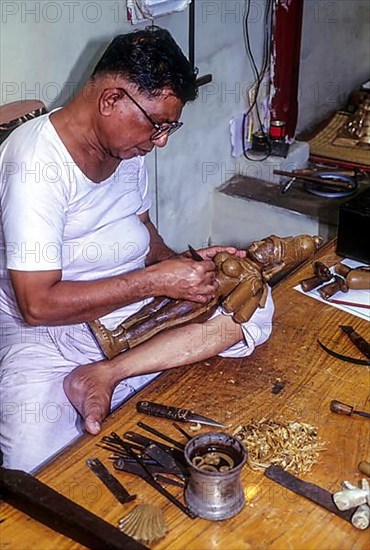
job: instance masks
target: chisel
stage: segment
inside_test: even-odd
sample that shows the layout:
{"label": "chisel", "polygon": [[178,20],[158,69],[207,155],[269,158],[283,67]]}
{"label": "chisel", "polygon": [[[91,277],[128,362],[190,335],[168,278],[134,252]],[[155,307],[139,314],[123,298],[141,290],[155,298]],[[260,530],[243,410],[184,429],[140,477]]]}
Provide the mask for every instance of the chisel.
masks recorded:
{"label": "chisel", "polygon": [[370,344],[357,332],[355,330],[352,326],[343,326],[339,326],[347,335],[352,342],[357,348],[362,353],[370,360]]}
{"label": "chisel", "polygon": [[351,416],[354,414],[356,414],[363,417],[370,418],[370,413],[369,413],[362,411],[355,410],[354,407],[336,400],[332,400],[330,404],[330,410],[335,413],[344,415]]}

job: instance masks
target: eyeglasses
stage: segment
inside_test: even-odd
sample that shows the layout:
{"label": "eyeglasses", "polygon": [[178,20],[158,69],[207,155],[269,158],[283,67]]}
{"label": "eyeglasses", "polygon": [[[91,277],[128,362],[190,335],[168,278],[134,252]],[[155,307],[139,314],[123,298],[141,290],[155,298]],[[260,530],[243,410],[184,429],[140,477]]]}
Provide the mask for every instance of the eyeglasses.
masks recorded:
{"label": "eyeglasses", "polygon": [[123,88],[120,88],[127,96],[140,110],[153,126],[155,128],[155,132],[151,135],[150,140],[154,141],[159,139],[166,135],[169,136],[178,130],[184,123],[177,121],[167,122],[160,124],[154,120],[138,102]]}

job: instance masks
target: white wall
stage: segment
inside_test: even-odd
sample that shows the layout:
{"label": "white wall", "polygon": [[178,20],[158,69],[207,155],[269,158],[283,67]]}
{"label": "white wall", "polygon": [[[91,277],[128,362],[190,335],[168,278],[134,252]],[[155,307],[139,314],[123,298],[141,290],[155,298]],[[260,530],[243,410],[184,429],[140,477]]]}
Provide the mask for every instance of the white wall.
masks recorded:
{"label": "white wall", "polygon": [[[245,92],[253,80],[249,61],[246,56],[243,35],[243,15],[246,0],[196,0],[196,63],[200,69],[200,74],[213,73],[213,82],[201,88],[198,100],[186,106],[183,113],[184,127],[170,139],[168,146],[157,153],[157,171],[153,152],[147,159],[152,182],[157,181],[158,197],[158,224],[161,232],[169,244],[179,250],[185,248],[189,242],[195,246],[207,243],[210,234],[211,200],[213,190],[242,168],[245,175],[253,175],[255,166],[246,171],[245,162],[231,157],[229,138],[229,118],[245,110]],[[126,0],[103,0],[99,2],[87,0],[3,0],[1,4],[2,31],[1,35],[0,58],[2,103],[23,99],[41,98],[49,107],[63,104],[88,75],[97,58],[114,35],[134,29],[126,19]],[[352,86],[364,79],[368,31],[364,28],[366,0],[306,1],[302,55],[300,128],[306,126],[321,115],[326,109],[325,85],[333,81],[337,87],[337,96],[345,96]],[[251,0],[250,40],[259,67],[262,53],[264,0]],[[187,54],[188,11],[157,19],[157,24],[169,29]],[[326,23],[328,5],[339,6],[337,13],[338,23]],[[317,103],[310,86],[315,86],[318,81],[321,95]]]}
{"label": "white wall", "polygon": [[[186,107],[183,114],[184,128],[173,137],[165,150],[158,151],[158,182],[159,228],[169,244],[180,250],[190,242],[195,246],[207,242],[210,231],[211,190],[225,181],[225,167],[232,174],[235,170],[235,163],[231,161],[228,127],[230,117],[244,110],[243,92],[252,80],[252,74],[246,57],[243,38],[243,23],[244,0],[196,0],[196,63],[200,69],[200,74],[213,73],[213,83],[202,88],[197,102]],[[2,84],[2,103],[29,98],[40,98],[49,106],[61,105],[86,77],[99,54],[114,35],[132,30],[132,25],[126,21],[125,0],[105,0],[98,2],[84,0],[4,1],[2,5],[1,68]],[[187,54],[188,11],[159,18],[156,23],[170,30]],[[258,60],[261,56],[263,0],[252,0],[251,40]],[[154,181],[154,154],[148,161],[150,172]],[[205,174],[206,168],[213,175]]]}
{"label": "white wall", "polygon": [[304,9],[300,73],[300,89],[299,112],[297,131],[309,129],[333,112],[345,106],[351,91],[362,83],[370,78],[370,0],[305,0]]}

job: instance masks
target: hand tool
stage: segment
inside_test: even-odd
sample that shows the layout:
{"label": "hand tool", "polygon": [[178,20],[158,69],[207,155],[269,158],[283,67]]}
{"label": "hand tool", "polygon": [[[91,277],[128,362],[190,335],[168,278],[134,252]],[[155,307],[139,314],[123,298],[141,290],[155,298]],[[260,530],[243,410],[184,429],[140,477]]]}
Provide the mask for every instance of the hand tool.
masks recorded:
{"label": "hand tool", "polygon": [[135,452],[131,450],[129,443],[125,443],[115,432],[110,433],[118,443],[119,440],[123,448],[127,450],[128,454],[134,459],[135,459],[139,466],[141,466],[142,470],[140,477],[154,488],[174,504],[182,511],[186,514],[192,519],[195,519],[196,515],[188,509],[189,508],[182,503],[156,481],[154,477],[147,468],[144,462]]}
{"label": "hand tool", "polygon": [[128,550],[143,550],[147,548],[123,533],[99,517],[85,509],[43,483],[33,476],[22,471],[0,468],[0,487],[2,495],[2,499],[21,511],[57,532],[66,536],[86,547],[97,550],[103,548],[120,550],[124,548]]}
{"label": "hand tool", "polygon": [[192,422],[211,426],[215,427],[226,428],[226,426],[219,422],[200,415],[196,414],[189,410],[160,404],[147,401],[141,401],[137,403],[136,407],[138,411],[149,415],[161,417],[182,422]]}
{"label": "hand tool", "polygon": [[[114,459],[113,464],[114,468],[121,471],[125,471],[132,474],[140,476],[142,474],[141,467],[142,466],[138,466],[136,459],[119,457]],[[149,461],[145,459],[141,458],[143,463],[146,467],[149,472],[155,477],[159,474],[173,474],[173,471],[167,467],[166,468],[160,465],[154,460]]]}
{"label": "hand tool", "polygon": [[91,458],[86,461],[87,465],[97,477],[98,477],[121,504],[125,504],[135,499],[136,499],[136,495],[130,495],[120,482],[112,475],[99,459],[95,458]]}
{"label": "hand tool", "polygon": [[332,493],[314,484],[302,480],[286,471],[279,466],[270,465],[264,472],[265,476],[299,495],[304,497],[317,504],[347,521],[351,522],[351,517],[354,511],[354,509],[343,511],[339,510],[334,503]]}
{"label": "hand tool", "polygon": [[156,436],[163,439],[163,440],[168,442],[175,447],[176,447],[181,450],[184,450],[185,446],[185,445],[176,441],[155,429],[142,422],[138,422],[137,425],[143,429]]}
{"label": "hand tool", "polygon": [[352,326],[347,326],[341,325],[340,327],[347,335],[352,342],[357,348],[363,354],[370,360],[370,344],[357,332],[355,330]]}
{"label": "hand tool", "polygon": [[330,410],[335,413],[344,415],[351,416],[354,414],[368,418],[370,418],[370,413],[367,413],[363,411],[359,411],[354,409],[354,407],[336,400],[332,400],[330,404]]}
{"label": "hand tool", "polygon": [[184,458],[183,451],[170,446],[137,433],[129,431],[124,434],[124,436],[130,443],[130,447],[131,449],[135,448],[135,445],[132,446],[131,442],[133,441],[141,446],[139,454],[142,455],[145,451],[148,446],[154,444],[158,447],[165,451],[176,460],[179,464],[184,463]]}
{"label": "hand tool", "polygon": [[145,448],[145,455],[151,458],[157,462],[162,466],[167,469],[172,471],[176,476],[183,480],[186,478],[186,470],[182,469],[174,459],[167,453],[162,449],[154,444],[152,444]]}
{"label": "hand tool", "polygon": [[192,257],[195,261],[204,261],[203,257],[189,244],[188,247],[190,253]]}
{"label": "hand tool", "polygon": [[360,365],[366,366],[370,366],[370,361],[366,360],[359,359],[348,356],[338,353],[324,345],[320,340],[316,340],[322,349],[330,355],[338,359],[355,364]]}
{"label": "hand tool", "polygon": [[189,434],[181,427],[175,422],[173,422],[172,425],[188,440],[192,439],[193,437],[193,436]]}
{"label": "hand tool", "polygon": [[[353,188],[354,186],[357,187],[356,182],[346,175],[345,179],[342,175],[338,175],[337,179],[331,179],[329,177],[333,178],[336,176],[332,173],[328,173],[327,178],[317,175],[316,177],[303,174],[299,174],[292,172],[278,170],[274,170],[273,173],[276,175],[280,175],[302,180],[306,182],[312,183],[316,184],[320,186],[334,188],[346,189],[348,190]],[[320,174],[324,174],[321,171]]]}

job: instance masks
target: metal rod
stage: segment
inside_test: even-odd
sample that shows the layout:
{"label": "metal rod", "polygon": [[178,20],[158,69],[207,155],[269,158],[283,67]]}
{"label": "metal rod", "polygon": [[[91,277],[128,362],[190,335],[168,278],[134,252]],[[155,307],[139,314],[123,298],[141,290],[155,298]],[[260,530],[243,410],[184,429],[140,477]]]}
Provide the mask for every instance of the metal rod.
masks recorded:
{"label": "metal rod", "polygon": [[182,511],[192,519],[196,519],[196,515],[186,506],[177,499],[169,492],[156,481],[150,471],[146,467],[145,463],[133,452],[131,452],[127,444],[127,448],[123,441],[122,442],[127,449],[129,453],[137,462],[143,469],[145,475],[141,476],[141,478],[154,488],[169,500],[175,505]]}
{"label": "metal rod", "polygon": [[330,188],[334,187],[338,187],[342,189],[351,189],[354,187],[348,182],[344,182],[337,180],[331,180],[326,178],[316,177],[306,175],[302,174],[297,174],[293,172],[290,172],[278,170],[274,170],[273,173],[276,175],[280,175],[303,180],[308,182],[315,183],[321,186],[324,185],[329,186]]}
{"label": "metal rod", "polygon": [[189,440],[192,439],[192,436],[189,434],[181,427],[175,422],[173,422],[172,425],[183,435]]}
{"label": "metal rod", "polygon": [[341,300],[331,298],[326,301],[329,303],[333,303],[345,305],[362,308],[370,309],[370,305],[368,304],[364,304],[352,302]]}
{"label": "metal rod", "polygon": [[171,444],[177,448],[184,451],[185,445],[176,441],[148,425],[140,421],[137,424],[138,426],[152,434]]}

